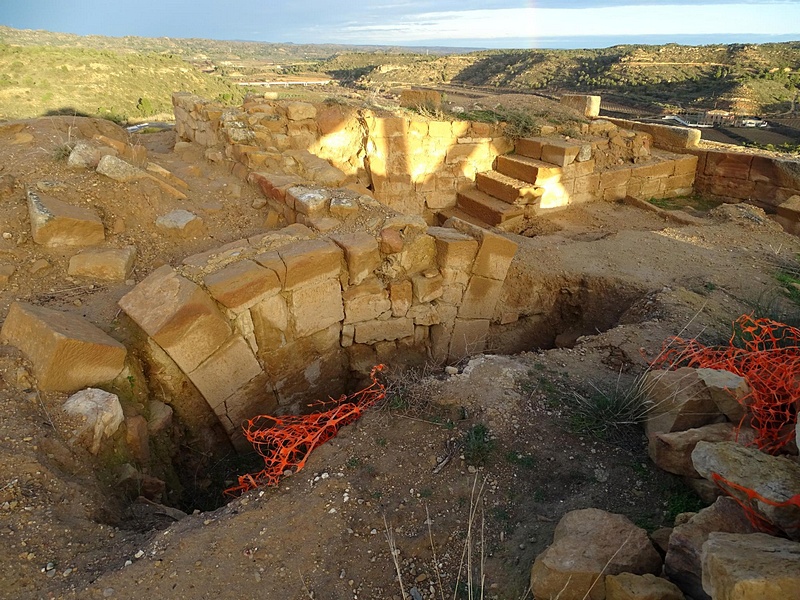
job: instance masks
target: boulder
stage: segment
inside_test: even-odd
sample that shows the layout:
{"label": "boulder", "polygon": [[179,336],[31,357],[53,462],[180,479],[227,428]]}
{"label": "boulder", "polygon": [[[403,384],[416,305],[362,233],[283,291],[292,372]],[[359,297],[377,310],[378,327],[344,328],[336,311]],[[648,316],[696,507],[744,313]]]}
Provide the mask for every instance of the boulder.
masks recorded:
{"label": "boulder", "polygon": [[703,441],[715,442],[733,440],[736,434],[736,428],[730,423],[718,423],[694,429],[665,433],[656,433],[648,438],[648,452],[651,459],[662,470],[678,475],[697,478],[699,476],[692,463],[691,454],[698,442]]}
{"label": "boulder", "polygon": [[[713,480],[715,474],[723,479],[723,488],[730,494],[749,507],[793,540],[800,541],[800,465],[783,457],[770,456],[754,448],[744,447],[734,442],[699,442],[692,454],[693,466],[704,479]],[[737,487],[724,485],[727,481]],[[750,501],[749,494],[757,495]]]}
{"label": "boulder", "polygon": [[746,534],[712,533],[703,546],[702,554],[703,588],[715,600],[796,600],[800,598],[800,544],[761,533]]}
{"label": "boulder", "polygon": [[610,575],[606,577],[606,600],[685,600],[685,596],[678,587],[665,579],[656,576],[652,574],[638,575],[627,573],[622,573],[618,575]]}
{"label": "boulder", "polygon": [[192,237],[202,235],[205,230],[203,219],[191,212],[183,209],[178,209],[156,219],[156,227],[163,231],[182,237]]}
{"label": "boulder", "polygon": [[90,210],[70,205],[56,199],[41,195],[28,189],[28,208],[31,225],[32,235],[34,242],[50,247],[63,246],[82,246],[95,245],[103,242],[105,238],[103,223],[96,214]]}
{"label": "boulder", "polygon": [[8,285],[12,276],[13,276],[17,268],[13,265],[7,264],[0,264],[0,290],[5,289]]}
{"label": "boulder", "polygon": [[728,371],[702,368],[697,370],[698,377],[705,385],[713,401],[721,413],[734,423],[739,423],[745,414],[745,401],[751,392],[750,388],[745,378]]}
{"label": "boulder", "polygon": [[685,593],[698,600],[705,600],[709,597],[703,592],[701,561],[702,546],[712,532],[752,533],[754,530],[743,509],[731,498],[721,497],[712,505],[702,510],[693,516],[685,523],[676,526],[670,535],[664,568],[665,573]]}
{"label": "boulder", "polygon": [[114,435],[124,419],[122,407],[116,395],[99,389],[87,388],[76,393],[68,398],[62,407],[68,415],[83,417],[86,422],[75,431],[75,438],[86,442],[91,453],[98,454],[102,441]]}
{"label": "boulder", "polygon": [[637,527],[626,517],[596,509],[575,510],[564,516],[555,529],[553,544],[536,558],[531,573],[531,589],[535,598],[558,598],[562,600],[603,600],[606,596],[605,575],[623,573],[644,574],[661,572],[661,560],[644,530]]}
{"label": "boulder", "polygon": [[696,369],[686,367],[671,371],[652,370],[647,373],[643,380],[643,388],[649,408],[645,429],[649,438],[658,433],[665,433],[701,427],[721,420],[722,416],[705,384],[698,374]]}
{"label": "boulder", "polygon": [[99,173],[119,182],[129,182],[143,177],[147,174],[143,170],[138,168],[122,159],[112,155],[105,155],[99,161],[96,171]]}
{"label": "boulder", "polygon": [[125,347],[98,328],[79,316],[55,310],[23,303],[15,302],[11,306],[0,333],[0,340],[18,347],[32,362],[39,388],[46,391],[62,391],[73,392],[87,386],[110,382],[122,371],[127,352]]}
{"label": "boulder", "polygon": [[152,400],[149,404],[149,408],[148,431],[152,434],[156,434],[172,426],[173,408],[169,405],[157,400]]}
{"label": "boulder", "polygon": [[96,169],[101,159],[107,155],[116,155],[116,150],[105,146],[101,147],[83,140],[76,143],[71,152],[67,160],[67,164],[70,168],[77,169]]}
{"label": "boulder", "polygon": [[80,252],[72,257],[69,262],[68,275],[111,281],[123,281],[128,279],[133,269],[136,252],[136,248],[132,246],[118,249],[88,249]]}

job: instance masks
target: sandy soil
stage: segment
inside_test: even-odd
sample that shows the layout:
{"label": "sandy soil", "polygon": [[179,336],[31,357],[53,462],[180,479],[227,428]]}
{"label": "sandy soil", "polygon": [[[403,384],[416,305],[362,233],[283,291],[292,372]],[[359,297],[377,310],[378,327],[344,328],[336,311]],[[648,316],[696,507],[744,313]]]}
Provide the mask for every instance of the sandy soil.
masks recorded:
{"label": "sandy soil", "polygon": [[[650,212],[623,205],[597,203],[552,214],[530,227],[533,237],[514,237],[521,244],[503,301],[508,308],[523,308],[526,318],[498,329],[490,341],[495,354],[476,357],[450,375],[437,370],[389,375],[390,399],[314,453],[306,468],[272,489],[253,491],[215,511],[196,513],[176,522],[157,507],[123,504],[86,454],[64,441],[69,426],[59,408],[65,395],[36,393],[27,363],[13,347],[0,347],[0,597],[11,598],[402,598],[389,537],[408,598],[450,598],[471,563],[476,589],[482,580],[488,598],[524,598],[532,559],[549,544],[553,528],[565,511],[593,506],[622,513],[651,530],[670,523],[676,512],[697,505],[681,481],[656,470],[647,459],[640,430],[623,430],[602,440],[581,432],[574,419],[577,399],[628,390],[669,335],[699,336],[708,343],[726,340],[733,318],[754,309],[775,314],[791,309],[773,276],[777,263],[796,260],[800,244],[756,209],[733,205],[702,215],[698,225],[678,226]],[[91,206],[100,213],[110,233],[107,246],[137,245],[136,282],[160,265],[264,229],[265,210],[252,208],[258,193],[192,152],[174,153],[169,132],[142,136],[152,159],[188,182],[190,201],[175,201],[155,189],[113,182],[89,171],[71,171],[55,155],[70,126],[49,118],[29,124],[23,133],[0,136],[0,223],[0,263],[17,266],[8,288],[0,291],[0,321],[16,299],[76,312],[122,340],[129,335],[115,319],[117,301],[133,283],[100,286],[66,276],[69,252],[46,250],[30,240],[24,187],[35,186],[70,203]],[[171,240],[153,229],[154,218],[175,208],[188,208],[205,218],[209,235],[195,240]],[[472,523],[472,557],[463,558],[468,524]],[[548,297],[554,309],[537,309]],[[43,259],[51,266],[31,271]],[[556,341],[569,347],[548,350]]]}

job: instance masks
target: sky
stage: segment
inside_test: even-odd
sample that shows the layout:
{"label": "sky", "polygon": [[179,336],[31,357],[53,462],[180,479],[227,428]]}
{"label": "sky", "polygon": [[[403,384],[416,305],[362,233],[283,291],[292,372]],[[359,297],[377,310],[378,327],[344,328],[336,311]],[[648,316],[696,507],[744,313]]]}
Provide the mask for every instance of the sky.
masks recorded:
{"label": "sky", "polygon": [[563,47],[600,47],[624,43],[680,43],[693,44],[800,40],[800,0],[543,0],[352,0],[345,2],[330,0],[77,0],[0,0],[0,24],[12,27],[82,34],[185,38],[189,37],[276,42],[500,48]]}

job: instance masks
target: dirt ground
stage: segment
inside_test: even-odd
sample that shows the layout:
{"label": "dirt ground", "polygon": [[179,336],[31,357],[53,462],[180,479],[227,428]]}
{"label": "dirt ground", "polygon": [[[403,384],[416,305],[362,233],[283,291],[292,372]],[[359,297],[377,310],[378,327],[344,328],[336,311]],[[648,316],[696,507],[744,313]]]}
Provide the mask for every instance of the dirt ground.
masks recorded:
{"label": "dirt ground", "polygon": [[[701,214],[697,225],[677,225],[656,214],[620,204],[595,203],[555,213],[531,224],[532,237],[514,236],[521,245],[508,277],[515,282],[500,301],[529,315],[492,333],[490,354],[475,357],[448,374],[435,369],[403,374],[390,372],[388,400],[313,454],[306,468],[274,488],[253,491],[218,508],[176,520],[160,507],[124,504],[85,453],[67,443],[69,425],[60,409],[66,395],[37,393],[26,361],[11,347],[0,345],[0,598],[283,598],[288,599],[427,598],[466,597],[470,571],[473,592],[483,586],[486,598],[526,598],[530,565],[547,544],[560,517],[569,510],[594,506],[624,514],[651,532],[699,503],[681,481],[656,470],[647,458],[642,431],[632,428],[593,438],[574,417],[581,398],[626,393],[668,336],[679,334],[715,343],[727,339],[733,319],[750,310],[775,316],[792,310],[773,275],[779,263],[796,261],[800,243],[757,210],[734,204]],[[171,132],[143,135],[151,159],[188,182],[190,200],[178,201],[149,186],[116,183],[90,171],[69,171],[59,149],[71,136],[67,120],[42,119],[17,132],[0,132],[0,263],[17,267],[6,290],[0,290],[0,321],[16,299],[80,314],[121,340],[130,336],[117,319],[116,301],[155,267],[264,229],[266,216],[255,191],[191,150],[173,153]],[[25,186],[98,211],[107,227],[107,247],[137,246],[137,263],[131,282],[99,286],[67,275],[68,252],[48,250],[30,240]],[[170,239],[153,228],[156,216],[184,207],[203,217],[209,235],[193,240]],[[554,296],[553,310],[538,314],[535,307]],[[471,528],[472,551],[465,556],[465,538]]]}

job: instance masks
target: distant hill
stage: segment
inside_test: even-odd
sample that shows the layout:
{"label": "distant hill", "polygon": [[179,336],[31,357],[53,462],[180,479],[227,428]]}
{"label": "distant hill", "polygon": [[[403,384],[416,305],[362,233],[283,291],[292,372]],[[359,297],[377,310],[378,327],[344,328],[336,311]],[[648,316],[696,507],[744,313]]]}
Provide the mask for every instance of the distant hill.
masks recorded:
{"label": "distant hill", "polygon": [[0,118],[11,119],[58,113],[105,117],[120,122],[133,118],[141,118],[163,113],[172,114],[171,93],[176,90],[190,91],[205,97],[237,102],[241,97],[241,91],[218,76],[204,73],[176,56],[78,48],[33,46],[23,47],[0,44]]}
{"label": "distant hill", "polygon": [[445,83],[513,89],[599,93],[611,99],[672,108],[727,108],[759,114],[774,114],[790,111],[792,99],[800,92],[800,41],[771,44],[741,44],[698,46],[651,46],[629,45],[593,50],[496,50],[444,56],[340,54],[320,63],[318,68],[339,78],[366,86],[402,84],[433,85]]}

